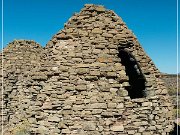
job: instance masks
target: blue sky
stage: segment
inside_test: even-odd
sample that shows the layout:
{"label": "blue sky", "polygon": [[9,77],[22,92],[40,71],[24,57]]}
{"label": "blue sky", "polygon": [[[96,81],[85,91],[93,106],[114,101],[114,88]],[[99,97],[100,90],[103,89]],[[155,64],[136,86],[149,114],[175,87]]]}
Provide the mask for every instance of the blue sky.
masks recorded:
{"label": "blue sky", "polygon": [[16,39],[27,39],[34,40],[44,46],[52,37],[56,33],[61,29],[63,29],[64,23],[72,16],[74,12],[79,12],[83,5],[87,3],[99,4],[103,5],[108,9],[114,10],[118,15],[122,17],[123,21],[127,24],[128,28],[132,30],[137,37],[140,43],[146,52],[151,58],[161,72],[172,73],[177,73],[176,51],[177,53],[176,32],[176,19],[177,21],[176,12],[176,0],[4,0],[4,37],[3,39],[4,43],[4,47],[10,42]]}

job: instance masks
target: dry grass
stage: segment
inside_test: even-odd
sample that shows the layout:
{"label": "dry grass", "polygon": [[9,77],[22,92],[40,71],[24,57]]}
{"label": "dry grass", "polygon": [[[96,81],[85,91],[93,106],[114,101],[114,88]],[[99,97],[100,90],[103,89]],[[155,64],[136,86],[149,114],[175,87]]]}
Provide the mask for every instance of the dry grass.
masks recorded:
{"label": "dry grass", "polygon": [[12,134],[15,135],[29,135],[28,130],[28,126],[29,128],[30,124],[27,120],[23,120],[23,122],[18,124],[17,126],[16,124],[16,128],[15,126],[11,131]]}

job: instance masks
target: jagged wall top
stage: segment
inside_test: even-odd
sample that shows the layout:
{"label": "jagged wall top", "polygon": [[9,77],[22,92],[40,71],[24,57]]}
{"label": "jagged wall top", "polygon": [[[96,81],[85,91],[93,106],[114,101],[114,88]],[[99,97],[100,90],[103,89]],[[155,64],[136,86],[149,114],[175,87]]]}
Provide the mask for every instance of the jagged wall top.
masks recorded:
{"label": "jagged wall top", "polygon": [[15,40],[11,42],[7,45],[8,46],[4,48],[3,52],[7,52],[11,50],[12,50],[16,49],[14,50],[20,49],[19,52],[22,48],[24,52],[24,50],[29,50],[30,48],[33,49],[37,49],[35,50],[42,49],[42,46],[34,41],[32,40],[23,40],[25,39],[17,40],[15,38]]}
{"label": "jagged wall top", "polygon": [[[96,38],[97,36],[102,42],[105,38],[109,38],[119,40],[118,43],[121,43],[121,45],[128,45],[126,39],[129,37],[133,37],[133,40],[137,38],[133,35],[132,31],[128,30],[127,26],[126,25],[119,16],[114,13],[113,11],[105,9],[103,6],[96,5],[90,4],[86,4],[82,10],[78,13],[74,14],[68,21],[65,25],[63,30],[59,31],[52,39],[47,45],[47,48],[52,47],[55,42],[56,44],[57,40],[68,40],[70,39],[77,40],[80,38],[83,40],[88,40],[86,37]],[[128,43],[132,42],[129,39]]]}
{"label": "jagged wall top", "polygon": [[28,67],[30,69],[32,68],[38,64],[39,64],[40,59],[39,56],[43,49],[40,44],[36,43],[35,41],[29,40],[14,40],[14,41],[10,43],[3,49],[3,53],[2,54],[4,55],[3,60],[3,67],[6,72],[18,71],[16,70],[18,69],[22,69],[20,70],[26,71]]}

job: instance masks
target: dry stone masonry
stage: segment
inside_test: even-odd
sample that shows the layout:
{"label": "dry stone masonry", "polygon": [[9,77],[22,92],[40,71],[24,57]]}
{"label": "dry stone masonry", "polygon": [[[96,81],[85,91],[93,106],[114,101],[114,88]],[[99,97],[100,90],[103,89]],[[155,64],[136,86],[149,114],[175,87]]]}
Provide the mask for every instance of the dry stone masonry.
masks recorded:
{"label": "dry stone masonry", "polygon": [[105,9],[103,6],[88,4],[79,12],[73,15],[65,25],[63,30],[59,31],[47,44],[44,49],[38,44],[33,41],[21,40],[16,40],[9,44],[3,51],[3,72],[3,93],[3,103],[2,120],[5,131],[14,134],[27,131],[27,134],[36,135],[125,135],[168,135],[173,128],[173,124],[172,105],[166,88],[160,78],[160,73],[152,61],[146,54],[132,31],[130,31],[120,17],[116,15],[113,11]]}

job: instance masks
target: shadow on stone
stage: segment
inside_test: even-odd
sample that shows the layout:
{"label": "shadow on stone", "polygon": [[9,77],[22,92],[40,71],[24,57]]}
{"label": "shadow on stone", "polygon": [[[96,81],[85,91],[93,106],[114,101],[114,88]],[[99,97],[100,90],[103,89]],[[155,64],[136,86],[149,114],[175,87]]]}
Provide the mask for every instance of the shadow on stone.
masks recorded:
{"label": "shadow on stone", "polygon": [[178,135],[178,134],[180,131],[180,126],[175,123],[174,122],[174,127],[173,131],[170,132],[170,135]]}

